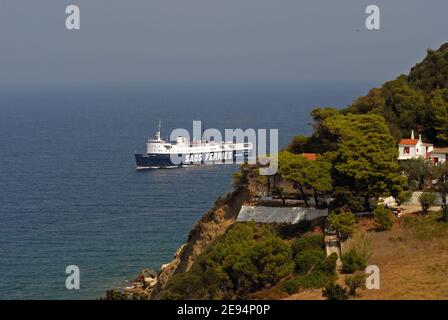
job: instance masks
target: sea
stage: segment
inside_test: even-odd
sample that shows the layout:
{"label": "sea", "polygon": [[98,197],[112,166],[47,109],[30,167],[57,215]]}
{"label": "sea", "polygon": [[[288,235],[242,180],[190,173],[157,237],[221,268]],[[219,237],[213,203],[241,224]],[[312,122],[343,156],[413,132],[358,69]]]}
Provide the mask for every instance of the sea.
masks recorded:
{"label": "sea", "polygon": [[[203,128],[230,129],[279,129],[279,146],[285,146],[294,136],[311,132],[309,111],[318,106],[344,107],[357,97],[366,93],[373,83],[347,82],[328,83],[312,82],[307,84],[145,85],[138,85],[20,86],[0,89],[0,299],[97,299],[105,294],[106,290],[123,288],[144,268],[158,269],[161,265],[170,261],[177,248],[185,242],[189,231],[194,224],[213,204],[218,197],[230,191],[232,187],[232,174],[238,170],[237,165],[224,165],[136,171],[133,152],[144,152],[146,139],[154,134],[158,121],[162,120],[162,136],[169,136],[172,129],[183,128],[192,131],[192,120],[202,120]],[[80,289],[71,291],[66,288],[66,267],[76,265],[80,271]]]}

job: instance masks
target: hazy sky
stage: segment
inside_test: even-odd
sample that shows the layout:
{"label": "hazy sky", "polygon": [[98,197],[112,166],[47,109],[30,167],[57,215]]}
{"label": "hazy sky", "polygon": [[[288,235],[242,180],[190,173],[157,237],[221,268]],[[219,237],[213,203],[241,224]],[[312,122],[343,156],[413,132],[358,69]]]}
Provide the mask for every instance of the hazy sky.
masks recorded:
{"label": "hazy sky", "polygon": [[[448,1],[442,0],[238,0],[0,0],[0,85],[30,84],[115,83],[188,83],[342,81],[363,80],[383,82],[407,71],[418,60],[423,58],[427,47],[437,48],[448,39]],[[369,31],[364,28],[365,9],[368,4],[377,4],[381,9],[381,31]],[[71,4],[79,5],[81,12],[81,31],[67,31],[65,27],[65,7]]]}

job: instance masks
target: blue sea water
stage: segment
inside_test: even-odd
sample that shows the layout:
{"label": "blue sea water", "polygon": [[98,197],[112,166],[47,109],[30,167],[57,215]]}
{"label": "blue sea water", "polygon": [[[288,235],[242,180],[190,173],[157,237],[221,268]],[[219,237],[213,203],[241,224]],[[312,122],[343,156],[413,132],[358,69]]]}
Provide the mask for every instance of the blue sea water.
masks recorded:
{"label": "blue sea water", "polygon": [[[285,145],[295,134],[306,134],[310,132],[308,113],[313,107],[329,105],[343,107],[359,95],[364,94],[371,84],[350,83],[320,84],[303,85],[249,86],[175,86],[171,87],[125,86],[30,88],[0,89],[0,299],[94,299],[104,294],[106,290],[126,286],[125,279],[133,279],[142,268],[159,268],[161,264],[168,262],[177,248],[186,241],[186,237],[193,224],[210,208],[217,197],[231,190],[231,174],[237,170],[237,166],[227,165],[136,172],[132,153],[144,150],[144,143],[148,136],[153,134],[158,120],[162,120],[162,134],[169,135],[170,130],[177,128],[191,129],[193,120],[203,120],[205,127],[221,128],[278,128],[280,144]],[[67,290],[65,286],[65,270],[67,265],[78,265],[81,271],[81,290]]]}

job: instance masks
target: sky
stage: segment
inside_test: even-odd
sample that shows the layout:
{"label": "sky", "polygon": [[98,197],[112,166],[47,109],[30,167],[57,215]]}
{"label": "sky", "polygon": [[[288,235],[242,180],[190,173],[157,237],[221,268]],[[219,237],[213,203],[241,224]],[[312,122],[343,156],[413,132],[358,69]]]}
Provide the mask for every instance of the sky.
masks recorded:
{"label": "sky", "polygon": [[[258,0],[14,0],[0,0],[0,86],[30,85],[128,83],[145,84],[262,83],[287,83],[351,81],[385,81],[407,72],[418,61],[424,57],[427,48],[437,48],[448,40],[448,1],[443,0]],[[378,5],[381,11],[381,30],[366,30],[365,25],[365,10],[368,4]],[[81,16],[81,30],[68,31],[65,27],[67,5],[79,5]]]}

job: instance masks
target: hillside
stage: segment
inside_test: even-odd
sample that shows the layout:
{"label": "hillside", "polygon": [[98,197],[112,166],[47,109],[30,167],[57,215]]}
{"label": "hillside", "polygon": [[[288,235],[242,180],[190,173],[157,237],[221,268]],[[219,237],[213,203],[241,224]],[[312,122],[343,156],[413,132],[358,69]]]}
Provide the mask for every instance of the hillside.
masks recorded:
{"label": "hillside", "polygon": [[[361,219],[357,224],[356,229],[358,233],[365,233],[371,244],[372,255],[367,263],[379,266],[381,281],[379,290],[359,290],[357,295],[354,299],[368,300],[435,299],[448,299],[448,279],[445,274],[448,270],[448,225],[441,224],[434,220],[434,215],[426,218],[416,215],[395,220],[393,227],[390,231],[376,232],[373,225],[373,219]],[[313,300],[323,299],[321,289],[304,290],[298,293],[289,295],[277,287],[269,290],[258,292],[253,296],[262,299]],[[346,274],[339,275],[338,283],[343,285]]]}
{"label": "hillside", "polygon": [[403,137],[409,137],[410,130],[417,130],[422,133],[425,139],[438,145],[443,146],[448,145],[448,44],[444,44],[437,50],[428,49],[425,59],[413,67],[408,75],[402,75],[391,81],[386,82],[379,88],[374,88],[365,96],[359,98],[344,111],[358,114],[373,113],[381,114],[386,120],[394,137],[398,140]]}
{"label": "hillside", "polygon": [[412,68],[407,79],[414,87],[424,91],[429,92],[438,88],[448,88],[448,43],[443,45],[436,51],[429,49],[427,52],[427,57],[423,61]]}
{"label": "hillside", "polygon": [[[426,58],[415,66],[410,72],[371,90],[343,110],[329,107],[313,109],[312,113],[314,133],[310,136],[296,136],[288,147],[279,153],[278,173],[271,177],[258,175],[259,165],[242,166],[240,173],[234,176],[235,191],[216,202],[215,206],[194,226],[185,245],[180,248],[171,262],[163,266],[155,280],[141,289],[153,299],[235,299],[242,298],[265,299],[322,299],[324,294],[328,299],[431,299],[447,298],[448,282],[443,275],[448,269],[448,205],[442,206],[439,213],[411,213],[397,219],[388,208],[378,205],[379,198],[393,196],[399,204],[407,201],[417,185],[424,185],[427,191],[437,192],[446,200],[448,192],[448,165],[434,167],[430,164],[417,162],[407,168],[398,162],[397,140],[415,130],[423,134],[426,140],[441,146],[448,145],[448,43],[437,50],[429,50]],[[300,201],[302,205],[328,209],[329,215],[326,221],[317,221],[315,225],[305,224],[287,226],[235,223],[238,213],[243,203],[253,203],[262,194],[267,193],[278,198],[284,205],[287,198]],[[376,264],[381,270],[381,290],[346,291],[347,284],[359,283],[367,264]],[[342,273],[336,272],[336,256],[326,256],[324,235],[329,226],[343,242]],[[374,217],[358,219],[354,213],[373,212]],[[302,153],[316,153],[312,160]]]}

